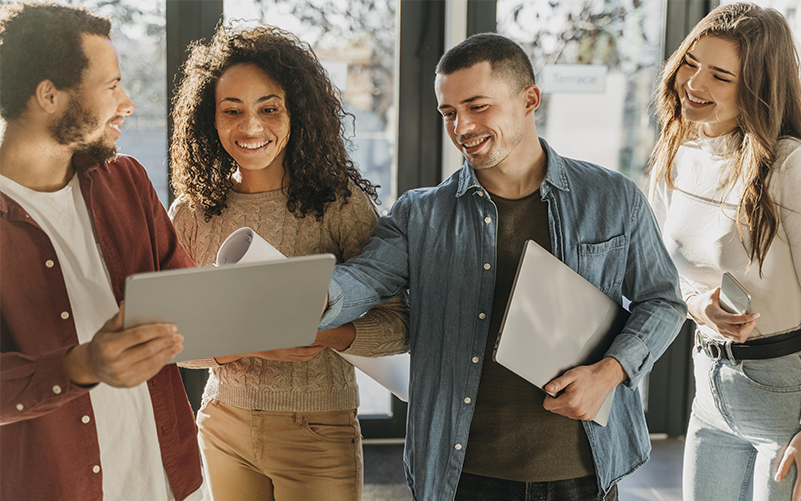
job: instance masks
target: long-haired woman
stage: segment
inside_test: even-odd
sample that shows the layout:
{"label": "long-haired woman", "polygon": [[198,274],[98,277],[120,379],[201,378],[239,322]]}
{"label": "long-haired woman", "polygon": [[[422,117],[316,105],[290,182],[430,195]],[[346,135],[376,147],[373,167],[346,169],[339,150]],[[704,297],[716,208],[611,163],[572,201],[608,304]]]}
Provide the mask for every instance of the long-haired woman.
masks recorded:
{"label": "long-haired woman", "polygon": [[[651,198],[667,246],[680,272],[683,296],[698,327],[694,352],[696,390],[684,454],[683,488],[685,500],[791,500],[799,459],[788,445],[801,428],[801,88],[798,59],[788,23],[777,11],[744,2],[716,8],[694,28],[664,67],[656,99],[662,132],[652,156]],[[749,311],[727,311],[721,297],[722,273],[730,272],[752,296]],[[779,463],[785,455],[785,467],[778,476]],[[801,499],[798,487],[794,499]]]}
{"label": "long-haired woman", "polygon": [[[184,247],[199,266],[211,265],[222,242],[232,231],[247,225],[287,256],[333,252],[340,262],[360,253],[372,235],[378,216],[370,198],[376,199],[375,186],[363,179],[347,155],[343,121],[346,115],[325,71],[309,47],[290,33],[272,27],[235,28],[222,25],[208,45],[193,44],[176,99],[171,150],[174,186],[178,198],[169,211]],[[211,368],[198,417],[199,438],[214,500],[298,500],[303,499],[360,500],[362,485],[361,433],[356,416],[358,397],[354,368],[331,349],[309,347],[197,361],[187,364],[194,368]],[[356,355],[390,354],[405,351],[407,311],[399,297],[329,334],[332,346]]]}

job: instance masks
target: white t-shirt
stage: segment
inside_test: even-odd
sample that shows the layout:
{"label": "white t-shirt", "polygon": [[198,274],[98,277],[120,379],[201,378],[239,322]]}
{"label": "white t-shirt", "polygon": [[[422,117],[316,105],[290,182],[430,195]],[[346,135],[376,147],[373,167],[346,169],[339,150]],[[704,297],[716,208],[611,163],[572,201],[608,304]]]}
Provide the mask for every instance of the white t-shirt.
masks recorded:
{"label": "white t-shirt", "polygon": [[[662,229],[665,244],[679,271],[684,299],[720,286],[723,271],[730,271],[753,297],[750,311],[760,313],[752,338],[787,332],[801,327],[801,141],[788,138],[779,141],[776,160],[768,183],[771,197],[778,207],[779,219],[778,232],[763,262],[763,278],[759,277],[759,263],[755,262],[748,270],[748,254],[740,240],[735,222],[737,206],[742,196],[744,185],[739,181],[728,194],[725,189],[726,159],[722,155],[727,137],[711,138],[703,137],[682,145],[676,155],[673,171],[673,179],[677,189],[670,191],[663,179],[652,183],[654,212]],[[722,337],[710,326],[700,326],[706,334],[718,338]],[[744,225],[742,230],[744,240],[750,247],[750,233]]]}
{"label": "white t-shirt", "polygon": [[[91,341],[95,334],[119,309],[113,294],[109,277],[76,174],[65,187],[55,192],[38,192],[27,188],[5,177],[0,175],[0,190],[20,204],[39,225],[50,239],[60,262],[71,305],[79,342],[84,343]],[[100,466],[103,473],[103,497],[108,500],[134,500],[173,501],[174,497],[162,463],[152,402],[145,382],[134,388],[122,389],[100,384],[89,392],[94,413],[100,451]],[[203,500],[202,488],[187,499]]]}

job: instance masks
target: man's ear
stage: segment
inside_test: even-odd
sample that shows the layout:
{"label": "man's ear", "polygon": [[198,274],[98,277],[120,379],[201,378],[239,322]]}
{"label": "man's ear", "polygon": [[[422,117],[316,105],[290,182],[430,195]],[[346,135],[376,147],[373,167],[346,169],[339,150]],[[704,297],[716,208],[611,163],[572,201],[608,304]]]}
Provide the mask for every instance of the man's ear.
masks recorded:
{"label": "man's ear", "polygon": [[58,90],[53,82],[47,79],[42,81],[36,86],[34,97],[37,105],[45,112],[49,114],[54,114],[57,110],[59,106],[59,101],[65,97],[63,92]]}
{"label": "man's ear", "polygon": [[527,116],[535,111],[539,106],[541,102],[541,91],[537,86],[532,84],[525,88],[524,87],[523,93],[525,101],[526,111]]}

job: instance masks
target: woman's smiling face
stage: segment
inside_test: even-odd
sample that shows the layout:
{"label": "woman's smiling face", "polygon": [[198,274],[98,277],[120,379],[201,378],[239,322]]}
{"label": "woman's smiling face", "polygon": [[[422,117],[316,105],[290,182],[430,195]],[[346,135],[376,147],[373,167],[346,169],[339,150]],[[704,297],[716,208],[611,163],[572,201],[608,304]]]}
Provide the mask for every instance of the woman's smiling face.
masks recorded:
{"label": "woman's smiling face", "polygon": [[682,115],[689,121],[701,124],[705,135],[713,137],[729,133],[737,127],[740,113],[739,107],[738,84],[740,69],[740,58],[735,44],[728,40],[711,36],[701,36],[687,53],[683,62],[676,74],[675,87],[681,102]]}
{"label": "woman's smiling face", "polygon": [[215,116],[215,127],[223,147],[239,165],[241,171],[257,171],[267,169],[283,169],[283,162],[290,133],[290,119],[285,92],[277,82],[257,66],[252,64],[238,64],[225,70],[216,85],[215,94],[216,109]]}

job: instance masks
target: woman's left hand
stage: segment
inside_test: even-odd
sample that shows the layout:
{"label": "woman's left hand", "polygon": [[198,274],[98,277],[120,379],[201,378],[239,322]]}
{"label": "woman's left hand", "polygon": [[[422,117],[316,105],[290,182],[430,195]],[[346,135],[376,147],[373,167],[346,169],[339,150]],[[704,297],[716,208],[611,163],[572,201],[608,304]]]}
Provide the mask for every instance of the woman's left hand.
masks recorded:
{"label": "woman's left hand", "polygon": [[775,476],[775,481],[781,481],[789,472],[793,463],[795,463],[797,472],[795,484],[792,497],[792,501],[801,501],[801,432],[798,432],[793,438],[785,451],[778,470]]}
{"label": "woman's left hand", "polygon": [[716,288],[701,294],[690,296],[686,301],[690,313],[700,325],[706,324],[718,331],[721,335],[735,342],[740,343],[746,342],[754,330],[759,313],[741,314],[732,314],[722,309],[719,302],[720,288]]}

